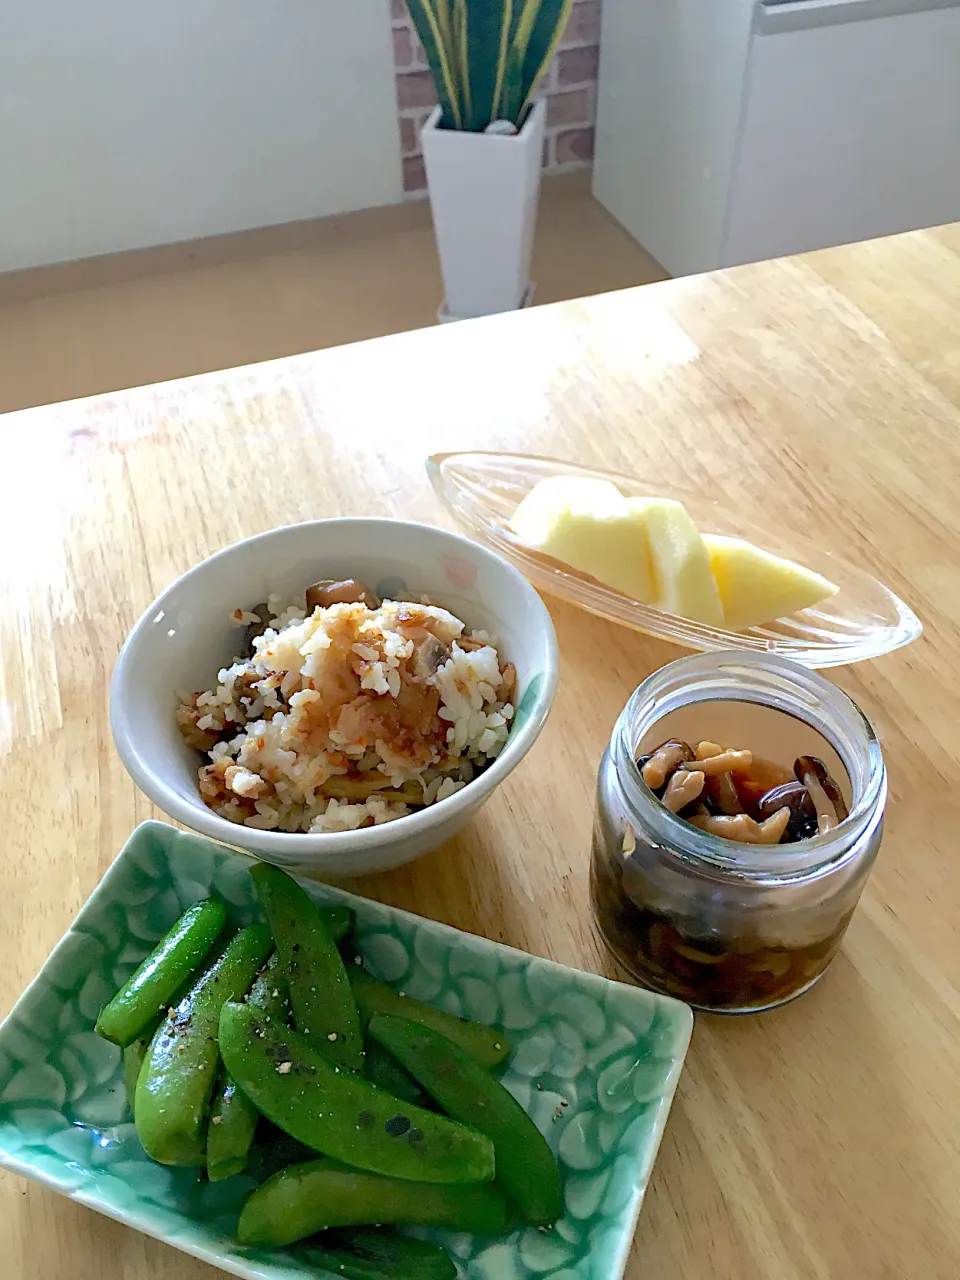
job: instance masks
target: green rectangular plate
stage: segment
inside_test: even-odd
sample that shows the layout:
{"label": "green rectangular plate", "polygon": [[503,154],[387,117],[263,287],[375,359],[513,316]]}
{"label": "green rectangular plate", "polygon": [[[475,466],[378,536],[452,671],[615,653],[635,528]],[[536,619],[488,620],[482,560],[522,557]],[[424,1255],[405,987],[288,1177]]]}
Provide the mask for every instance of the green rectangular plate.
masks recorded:
{"label": "green rectangular plate", "polygon": [[[495,1240],[445,1233],[420,1233],[447,1246],[467,1280],[616,1280],[622,1273],[689,1039],[693,1017],[685,1004],[539,959],[487,940],[311,881],[304,882],[315,901],[347,903],[356,913],[358,946],[370,971],[414,996],[471,1019],[504,1026],[515,1048],[503,1081],[539,1125],[560,1159],[567,1211],[553,1231],[529,1229]],[[0,1164],[238,1276],[267,1280],[329,1276],[288,1252],[244,1249],[232,1241],[239,1208],[255,1184],[243,1174],[218,1184],[201,1183],[193,1170],[157,1166],[142,1151],[125,1097],[119,1049],[94,1035],[93,1024],[101,1008],[188,905],[209,895],[222,899],[239,925],[259,918],[247,857],[161,823],[147,822],[136,831],[0,1029]]]}

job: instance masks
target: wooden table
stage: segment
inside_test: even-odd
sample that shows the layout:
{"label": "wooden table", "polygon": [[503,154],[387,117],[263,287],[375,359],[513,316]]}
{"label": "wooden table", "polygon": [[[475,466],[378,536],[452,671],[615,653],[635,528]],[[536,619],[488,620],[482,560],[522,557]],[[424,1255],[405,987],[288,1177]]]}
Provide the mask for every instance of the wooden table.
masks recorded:
{"label": "wooden table", "polygon": [[[870,884],[831,972],[811,994],[780,1011],[748,1019],[699,1018],[627,1272],[631,1280],[954,1280],[960,1272],[960,791],[957,787],[960,501],[960,226],[423,332],[2,418],[3,463],[0,709],[5,885],[0,912],[4,1014],[62,933],[136,823],[152,814],[113,752],[107,721],[107,682],[123,636],[147,603],[191,564],[235,540],[284,522],[361,513],[444,521],[423,472],[423,458],[440,449],[485,447],[532,451],[635,472],[657,483],[694,483],[749,508],[753,524],[785,522],[872,571],[915,606],[927,630],[914,647],[835,675],[875,722],[886,752],[891,789],[886,839]],[[553,602],[562,653],[562,684],[551,721],[533,753],[459,841],[409,868],[359,882],[360,891],[565,963],[611,973],[592,927],[586,891],[595,767],[619,709],[639,679],[680,652]],[[0,1273],[23,1280],[189,1280],[214,1274],[205,1266],[20,1179],[0,1177]]]}

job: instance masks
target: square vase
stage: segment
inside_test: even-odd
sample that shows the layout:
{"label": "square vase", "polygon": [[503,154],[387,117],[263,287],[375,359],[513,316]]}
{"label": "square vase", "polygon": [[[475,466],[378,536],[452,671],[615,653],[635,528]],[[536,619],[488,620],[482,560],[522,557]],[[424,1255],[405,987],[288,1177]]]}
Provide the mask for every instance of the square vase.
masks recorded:
{"label": "square vase", "polygon": [[440,107],[430,115],[421,135],[433,219],[445,287],[446,313],[454,319],[472,318],[520,308],[527,294],[540,185],[546,104],[538,100],[531,109],[520,133],[511,137],[440,129]]}

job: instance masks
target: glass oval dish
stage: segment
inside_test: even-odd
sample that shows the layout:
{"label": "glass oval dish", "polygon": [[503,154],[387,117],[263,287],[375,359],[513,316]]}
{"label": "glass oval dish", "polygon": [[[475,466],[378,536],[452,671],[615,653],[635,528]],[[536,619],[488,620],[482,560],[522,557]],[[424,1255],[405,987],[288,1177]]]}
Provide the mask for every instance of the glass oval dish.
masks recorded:
{"label": "glass oval dish", "polygon": [[[923,632],[919,619],[903,601],[871,575],[792,534],[779,540],[775,533],[753,528],[735,514],[692,491],[650,483],[621,473],[584,468],[555,459],[530,455],[486,452],[436,454],[426,461],[428,476],[441,502],[467,530],[518,566],[534,585],[597,615],[686,647],[704,651],[736,648],[780,654],[810,668],[826,668],[873,658],[913,642]],[[657,496],[681,500],[701,531],[747,538],[769,552],[795,560],[831,580],[840,588],[833,598],[766,625],[736,631],[699,624],[640,603],[523,545],[510,530],[510,520],[519,503],[538,481],[557,474],[610,480],[627,496]]]}

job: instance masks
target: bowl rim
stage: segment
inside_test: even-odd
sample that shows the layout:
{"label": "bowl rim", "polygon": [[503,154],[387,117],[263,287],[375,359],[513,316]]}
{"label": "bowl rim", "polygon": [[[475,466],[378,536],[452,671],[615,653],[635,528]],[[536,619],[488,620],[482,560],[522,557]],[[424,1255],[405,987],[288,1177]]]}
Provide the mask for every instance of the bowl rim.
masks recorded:
{"label": "bowl rim", "polygon": [[[348,854],[360,848],[383,848],[472,809],[479,796],[489,794],[521,762],[541,732],[551,711],[559,681],[559,652],[555,628],[547,606],[529,580],[503,556],[464,535],[421,522],[378,517],[333,517],[282,525],[234,542],[197,563],[178,577],[146,607],[126,637],[116,661],[110,683],[109,716],[113,741],[124,767],[142,791],[168,815],[192,830],[224,844],[238,846],[259,855]],[[329,532],[333,526],[359,526],[386,531],[401,527],[426,533],[491,563],[516,582],[542,630],[546,653],[543,683],[530,714],[515,736],[511,733],[503,750],[478,777],[449,797],[415,813],[376,826],[341,832],[277,832],[230,822],[206,807],[198,793],[194,804],[185,801],[149,769],[138,748],[126,705],[125,690],[134,654],[158,611],[164,609],[186,581],[207,572],[215,563],[248,547],[291,531],[310,529]],[[256,848],[242,839],[245,832],[255,832]]]}

